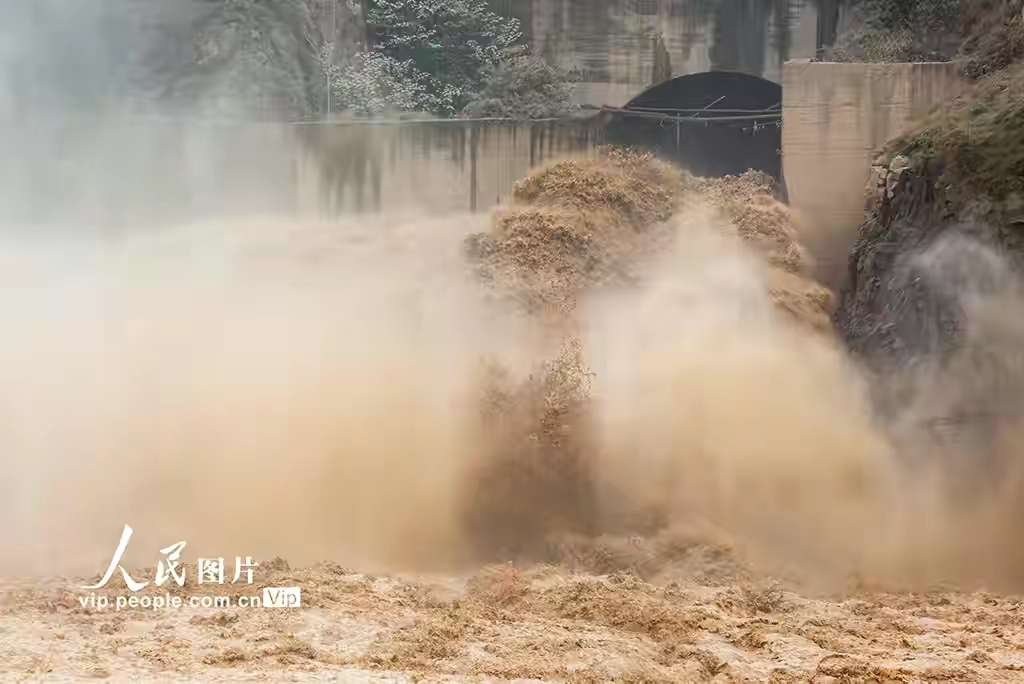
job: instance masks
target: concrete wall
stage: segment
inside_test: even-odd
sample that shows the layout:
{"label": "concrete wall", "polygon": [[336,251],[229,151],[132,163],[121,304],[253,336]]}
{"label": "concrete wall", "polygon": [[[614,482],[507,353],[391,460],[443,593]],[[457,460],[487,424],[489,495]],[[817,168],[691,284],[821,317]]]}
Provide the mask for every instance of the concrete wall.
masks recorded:
{"label": "concrete wall", "polygon": [[662,78],[655,78],[655,65],[659,49],[673,77],[712,70],[738,71],[780,82],[783,63],[789,58],[814,57],[816,46],[817,12],[814,0],[490,0],[498,11],[519,17],[532,51],[565,69],[577,72],[581,79],[575,92],[578,103],[620,106]]}
{"label": "concrete wall", "polygon": [[783,69],[783,169],[792,206],[797,213],[807,244],[815,252],[826,271],[845,269],[846,252],[857,227],[863,219],[865,189],[874,152],[888,141],[907,131],[913,121],[962,91],[964,84],[953,63],[878,64],[790,61]]}
{"label": "concrete wall", "polygon": [[342,215],[386,210],[432,214],[485,211],[509,198],[515,183],[536,166],[564,157],[590,155],[603,140],[603,128],[590,120],[557,122],[496,122],[434,121],[373,124],[290,125],[274,123],[241,123],[123,117],[50,117],[27,118],[4,130],[4,154],[0,156],[0,213],[10,225],[68,226],[118,232],[161,223],[176,224],[228,215],[280,215],[332,219]]}
{"label": "concrete wall", "polygon": [[296,128],[300,210],[329,217],[344,213],[405,209],[437,214],[464,211],[483,211],[510,198],[514,183],[526,176],[533,167],[558,158],[590,155],[603,140],[603,127],[593,120],[573,120],[541,122],[501,122],[433,121],[389,124],[343,123]]}

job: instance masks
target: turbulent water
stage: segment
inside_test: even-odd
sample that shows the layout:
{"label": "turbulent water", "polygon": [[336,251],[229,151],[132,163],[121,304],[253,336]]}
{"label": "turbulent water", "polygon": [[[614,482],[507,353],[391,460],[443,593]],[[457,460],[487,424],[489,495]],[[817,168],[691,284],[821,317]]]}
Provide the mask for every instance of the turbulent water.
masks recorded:
{"label": "turbulent water", "polygon": [[[697,180],[647,156],[610,151],[536,169],[492,213],[423,215],[410,200],[374,215],[304,213],[294,197],[296,167],[280,163],[294,139],[263,125],[238,130],[184,121],[141,124],[94,101],[89,108],[57,78],[23,79],[24,43],[2,43],[0,97],[0,437],[0,524],[0,676],[263,678],[347,674],[355,676],[687,681],[735,678],[1012,679],[1024,644],[1017,600],[971,589],[1022,590],[1024,560],[1019,548],[1022,424],[1013,404],[1020,398],[1020,277],[990,245],[951,236],[896,261],[899,288],[927,286],[955,313],[965,345],[941,364],[919,347],[903,349],[897,373],[868,373],[829,325],[834,296],[811,279],[812,262],[766,179],[754,173],[728,180]],[[158,550],[184,539],[186,558],[252,556],[263,562],[256,584],[222,588],[234,596],[268,587],[301,586],[303,611],[208,610],[103,612],[82,605],[82,586],[96,582],[126,522],[136,529],[123,564],[139,577],[151,572]],[[900,339],[914,321],[935,322],[916,309],[901,318]],[[101,597],[126,592],[117,576]],[[177,593],[212,592],[191,581]]]}
{"label": "turbulent water", "polygon": [[[200,210],[146,215],[131,185],[123,189],[132,219],[118,215],[118,193],[78,223],[72,194],[61,208],[61,230],[9,219],[2,224],[3,312],[0,364],[6,384],[4,516],[10,540],[0,560],[10,572],[88,572],[105,562],[112,538],[126,521],[139,529],[139,551],[171,538],[188,538],[193,550],[283,555],[298,563],[327,558],[393,568],[453,568],[503,558],[547,559],[562,535],[649,534],[684,523],[718,528],[758,566],[834,587],[859,576],[877,582],[988,581],[1017,585],[1021,565],[1005,551],[1014,534],[1016,434],[1010,422],[993,439],[1003,477],[947,492],[958,476],[923,437],[909,408],[898,432],[874,412],[868,383],[836,338],[792,319],[779,305],[771,254],[762,250],[747,198],[728,211],[729,194],[710,185],[687,186],[628,158],[623,162],[593,160],[533,178],[491,228],[483,216],[457,215],[429,220],[392,214],[319,222],[224,208],[205,219]],[[491,231],[497,270],[481,271],[466,254],[468,234]],[[523,286],[557,294],[551,312],[524,310],[517,294]],[[933,405],[948,388],[922,383],[909,407]],[[963,292],[965,306],[985,306],[983,294]],[[779,217],[765,195],[764,216]]]}

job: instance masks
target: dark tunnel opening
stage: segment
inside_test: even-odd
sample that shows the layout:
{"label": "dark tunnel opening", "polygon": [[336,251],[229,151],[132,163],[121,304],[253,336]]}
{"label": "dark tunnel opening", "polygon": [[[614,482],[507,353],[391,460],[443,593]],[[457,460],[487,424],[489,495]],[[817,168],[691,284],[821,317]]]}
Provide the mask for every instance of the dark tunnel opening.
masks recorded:
{"label": "dark tunnel opening", "polygon": [[696,175],[716,177],[741,174],[749,169],[763,171],[776,179],[784,197],[785,191],[781,162],[781,137],[782,87],[777,83],[743,73],[712,71],[674,78],[652,87],[631,100],[624,108],[611,110],[607,131],[608,141],[613,144],[649,149],[660,157],[675,163]]}

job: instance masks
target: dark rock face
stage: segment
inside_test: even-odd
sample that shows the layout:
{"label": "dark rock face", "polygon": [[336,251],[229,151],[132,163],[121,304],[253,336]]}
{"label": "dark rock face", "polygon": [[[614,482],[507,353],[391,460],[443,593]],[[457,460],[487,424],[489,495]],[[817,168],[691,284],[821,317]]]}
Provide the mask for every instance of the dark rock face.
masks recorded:
{"label": "dark rock face", "polygon": [[897,156],[886,166],[874,166],[867,219],[851,252],[849,281],[835,320],[852,350],[876,368],[905,363],[921,355],[948,353],[956,348],[965,328],[964,299],[1009,288],[1024,263],[1024,227],[1008,222],[987,206],[984,199],[957,208],[940,185],[938,169],[922,172],[911,171],[904,158]]}
{"label": "dark rock face", "polygon": [[876,203],[861,231],[850,257],[849,282],[836,315],[836,322],[852,350],[874,367],[904,363],[918,355],[937,352],[952,345],[960,325],[955,303],[934,288],[914,256],[923,253],[944,234],[952,230],[951,218],[937,215],[932,179],[915,176],[895,165],[890,168],[876,167],[874,177],[878,179]]}
{"label": "dark rock face", "polygon": [[851,350],[877,378],[874,384],[877,413],[890,423],[903,425],[917,445],[923,432],[945,447],[952,439],[971,454],[987,454],[1001,430],[1024,414],[1024,231],[980,199],[972,202],[951,201],[952,188],[940,187],[941,169],[912,170],[905,159],[897,156],[887,165],[875,167],[867,217],[851,253],[849,282],[834,321]]}

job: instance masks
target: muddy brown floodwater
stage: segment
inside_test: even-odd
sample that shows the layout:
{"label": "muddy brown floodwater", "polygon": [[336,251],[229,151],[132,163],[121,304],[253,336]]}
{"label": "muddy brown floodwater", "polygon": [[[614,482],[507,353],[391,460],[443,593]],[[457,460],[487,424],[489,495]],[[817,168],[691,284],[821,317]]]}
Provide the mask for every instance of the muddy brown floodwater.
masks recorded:
{"label": "muddy brown floodwater", "polygon": [[[754,579],[728,561],[729,550],[676,541],[671,564],[645,580],[631,564],[611,561],[600,567],[490,565],[469,576],[371,575],[326,562],[301,570],[280,569],[261,574],[254,586],[302,586],[304,606],[299,609],[211,609],[96,611],[80,607],[77,587],[67,581],[3,582],[0,641],[5,679],[69,678],[246,680],[419,681],[514,680],[597,681],[1018,681],[1024,678],[1024,638],[1020,600],[982,592],[890,593],[860,589],[833,596],[804,596],[766,578]],[[629,551],[639,560],[654,552],[657,542],[642,540]]]}
{"label": "muddy brown floodwater", "polygon": [[[1024,624],[1019,597],[1024,567],[1015,545],[1020,480],[1014,462],[972,491],[902,431],[900,449],[871,406],[869,377],[851,360],[829,324],[835,296],[811,278],[813,267],[767,177],[697,180],[644,155],[609,150],[595,158],[563,161],[532,173],[491,218],[382,216],[307,225],[259,217],[188,225],[106,240],[2,241],[0,369],[11,392],[1,396],[0,444],[8,454],[0,500],[5,539],[0,558],[0,676],[7,679],[327,679],[349,681],[1024,681]],[[117,598],[132,595],[119,573],[94,591],[126,522],[136,530],[122,562],[134,578],[152,581],[154,561],[181,539],[186,579],[134,594],[182,598],[181,608],[116,607]],[[196,559],[250,555],[262,560],[252,582],[198,583]],[[239,601],[282,586],[302,589],[302,608],[244,607]],[[997,443],[1014,453],[1021,431],[1009,430]],[[226,606],[202,605],[216,595],[232,601]]]}

